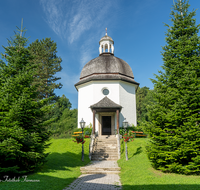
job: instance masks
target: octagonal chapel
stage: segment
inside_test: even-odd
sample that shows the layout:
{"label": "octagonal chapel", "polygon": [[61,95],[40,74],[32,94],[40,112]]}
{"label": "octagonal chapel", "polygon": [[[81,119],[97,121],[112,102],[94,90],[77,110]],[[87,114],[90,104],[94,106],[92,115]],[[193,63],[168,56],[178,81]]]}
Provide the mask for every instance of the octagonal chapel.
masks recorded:
{"label": "octagonal chapel", "polygon": [[137,125],[136,108],[136,91],[139,85],[134,79],[134,76],[131,68],[128,63],[123,60],[119,58],[114,56],[114,42],[112,38],[108,36],[106,31],[106,35],[100,39],[99,44],[99,56],[93,59],[86,64],[81,71],[79,83],[74,84],[78,92],[78,128],[82,117],[88,126],[92,122],[93,130],[93,134],[100,135],[113,135],[119,132],[119,127],[122,127],[122,123],[126,117],[126,119],[130,125],[132,124]]}

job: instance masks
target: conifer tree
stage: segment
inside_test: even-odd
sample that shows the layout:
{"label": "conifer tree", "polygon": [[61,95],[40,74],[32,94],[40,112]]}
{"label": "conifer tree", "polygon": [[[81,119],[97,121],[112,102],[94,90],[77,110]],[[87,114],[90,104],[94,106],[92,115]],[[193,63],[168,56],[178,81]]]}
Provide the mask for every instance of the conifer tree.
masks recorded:
{"label": "conifer tree", "polygon": [[35,75],[33,83],[38,85],[37,91],[39,92],[38,99],[41,99],[51,97],[55,97],[55,94],[53,90],[62,88],[62,84],[61,83],[57,84],[55,82],[61,78],[59,77],[54,76],[56,73],[62,70],[62,68],[60,64],[62,62],[61,58],[56,56],[57,50],[57,46],[55,42],[49,38],[46,38],[39,41],[38,39],[32,43],[31,43],[29,47],[28,47],[34,57],[33,62],[37,66],[36,75]]}
{"label": "conifer tree", "polygon": [[199,126],[200,117],[200,39],[198,35],[200,25],[196,25],[195,15],[196,11],[189,12],[189,3],[185,0],[178,0],[174,5],[171,14],[172,27],[166,24],[168,28],[166,35],[166,44],[163,48],[162,54],[164,63],[162,67],[164,71],[160,71],[155,80],[152,80],[154,84],[154,97],[155,103],[149,111],[149,119],[151,123],[148,128],[151,138],[151,142],[147,148],[148,155],[154,167],[165,172],[172,172],[184,174],[200,174],[200,124]]}
{"label": "conifer tree", "polygon": [[45,120],[45,114],[50,108],[47,104],[50,98],[39,101],[35,101],[38,95],[36,89],[38,87],[32,84],[35,73],[35,65],[31,64],[33,57],[26,47],[27,43],[27,39],[24,35],[25,28],[14,34],[16,35],[8,41],[9,46],[5,47],[5,54],[2,54],[2,60],[0,60],[0,133],[0,174],[21,174],[32,171],[43,164],[47,155],[44,151],[48,144],[46,144],[51,133],[47,131],[46,127],[51,121]]}

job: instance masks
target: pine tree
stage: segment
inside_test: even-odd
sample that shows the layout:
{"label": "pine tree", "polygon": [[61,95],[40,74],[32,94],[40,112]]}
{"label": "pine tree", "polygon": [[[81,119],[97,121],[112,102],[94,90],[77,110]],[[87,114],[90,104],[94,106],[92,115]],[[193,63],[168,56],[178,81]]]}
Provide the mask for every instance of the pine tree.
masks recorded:
{"label": "pine tree", "polygon": [[200,39],[198,35],[200,25],[196,25],[196,21],[194,18],[196,11],[189,12],[189,3],[185,0],[182,1],[178,0],[174,5],[171,14],[172,26],[166,25],[168,27],[168,31],[166,34],[166,44],[163,48],[162,54],[164,63],[162,67],[164,71],[160,71],[155,80],[152,80],[154,84],[154,93],[155,103],[149,111],[149,119],[151,123],[148,128],[151,138],[151,142],[147,148],[148,155],[154,167],[165,172],[172,172],[186,174],[200,174],[200,127],[199,123],[200,119],[199,115],[200,109]]}
{"label": "pine tree", "polygon": [[39,101],[35,101],[38,95],[36,90],[38,86],[32,85],[35,72],[36,66],[30,63],[33,59],[32,55],[26,47],[28,41],[24,34],[25,29],[21,29],[20,32],[15,33],[15,37],[8,41],[9,46],[5,47],[5,54],[2,54],[2,58],[6,61],[0,60],[0,137],[0,174],[21,174],[32,171],[43,164],[47,155],[44,152],[45,148],[48,147],[47,141],[48,141],[50,134],[45,127],[52,121],[45,120],[45,114],[50,108],[47,104],[50,98]]}
{"label": "pine tree", "polygon": [[38,98],[39,99],[41,99],[55,96],[54,100],[57,100],[55,99],[56,97],[54,91],[55,89],[59,89],[63,87],[61,83],[57,84],[55,82],[61,78],[59,77],[55,77],[56,72],[62,71],[62,67],[60,65],[61,61],[62,62],[61,58],[56,56],[57,50],[57,46],[55,42],[49,38],[46,38],[39,41],[38,39],[31,44],[30,43],[29,49],[34,56],[33,63],[37,66],[37,70],[36,74],[34,78],[34,84],[38,84],[38,88],[37,89],[39,93]]}

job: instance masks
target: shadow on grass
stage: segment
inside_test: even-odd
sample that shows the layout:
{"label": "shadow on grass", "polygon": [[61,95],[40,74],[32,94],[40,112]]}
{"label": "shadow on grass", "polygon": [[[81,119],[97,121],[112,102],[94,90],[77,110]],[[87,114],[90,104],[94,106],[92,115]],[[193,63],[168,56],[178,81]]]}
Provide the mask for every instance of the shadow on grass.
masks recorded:
{"label": "shadow on grass", "polygon": [[133,155],[129,158],[131,158],[143,152],[142,147],[138,147],[135,153],[133,153]]}
{"label": "shadow on grass", "polygon": [[[114,184],[114,188],[113,187],[113,185],[109,184],[103,184],[105,183],[105,179],[103,178],[107,175],[103,174],[90,174],[90,175],[79,177],[76,181],[75,179],[77,178],[66,178],[66,179],[44,175],[40,175],[39,182],[20,182],[12,183],[4,182],[0,183],[0,189],[3,190],[31,190],[35,189],[40,190],[44,190],[48,189],[55,190],[60,190],[67,189],[67,187],[70,187],[70,189],[76,189],[74,188],[92,190],[97,189],[116,189],[117,190],[119,186],[118,184]],[[200,188],[200,184],[193,185],[187,184],[167,184],[161,185],[154,184],[150,185],[123,185],[123,190],[199,190]],[[96,180],[94,179],[98,179],[98,183],[91,182],[90,180]],[[31,180],[28,176],[27,180]],[[38,177],[34,178],[31,178],[33,179],[38,179]]]}
{"label": "shadow on grass", "polygon": [[196,184],[198,185],[182,184],[173,184],[159,185],[153,184],[151,185],[125,185],[123,186],[123,190],[200,190],[200,185]]}
{"label": "shadow on grass", "polygon": [[90,162],[88,155],[84,154],[84,161],[83,163],[81,159],[82,157],[82,153],[77,154],[69,152],[64,153],[60,153],[52,152],[54,153],[50,153],[47,158],[47,162],[45,163],[43,167],[40,168],[37,172],[43,173],[50,172],[56,172],[56,170],[66,170],[70,171],[72,170],[68,168],[70,168],[79,167],[84,166]]}

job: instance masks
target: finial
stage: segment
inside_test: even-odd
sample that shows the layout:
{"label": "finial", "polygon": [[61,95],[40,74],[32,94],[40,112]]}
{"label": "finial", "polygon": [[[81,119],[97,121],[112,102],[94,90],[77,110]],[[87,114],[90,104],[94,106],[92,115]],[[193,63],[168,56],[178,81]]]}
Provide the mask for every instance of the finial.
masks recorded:
{"label": "finial", "polygon": [[105,29],[106,31],[106,37],[107,35],[107,28]]}

